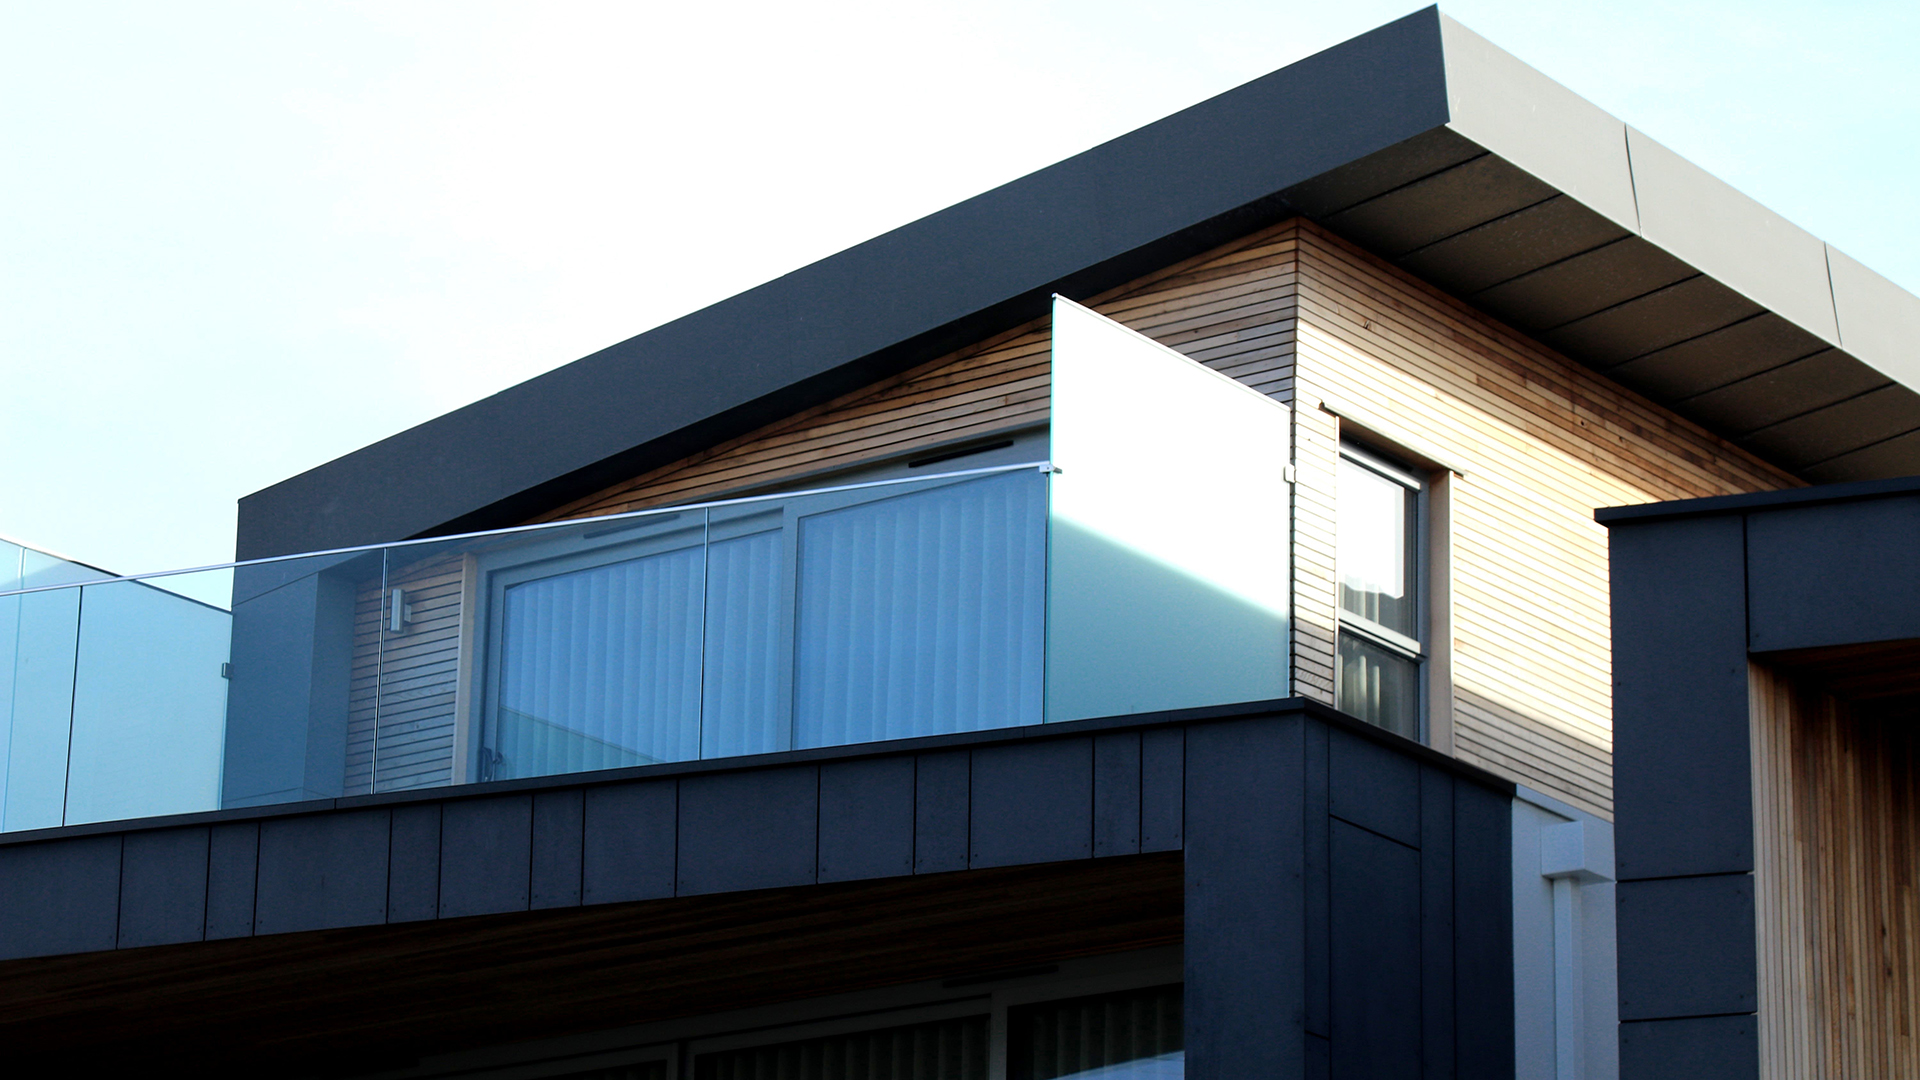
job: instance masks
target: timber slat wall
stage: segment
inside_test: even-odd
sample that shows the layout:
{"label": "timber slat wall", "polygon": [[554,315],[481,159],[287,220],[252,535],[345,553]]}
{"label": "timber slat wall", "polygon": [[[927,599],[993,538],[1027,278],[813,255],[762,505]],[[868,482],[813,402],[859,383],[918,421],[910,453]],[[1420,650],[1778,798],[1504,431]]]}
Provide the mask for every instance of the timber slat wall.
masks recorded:
{"label": "timber slat wall", "polygon": [[[1320,408],[1327,401],[1362,404],[1393,427],[1372,436],[1431,451],[1467,473],[1450,481],[1452,536],[1452,741],[1455,755],[1604,816],[1611,813],[1611,673],[1607,537],[1591,516],[1595,507],[1798,486],[1795,478],[1524,337],[1320,228],[1300,222],[1297,454],[1303,492],[1297,493],[1296,617],[1303,634],[1334,619],[1334,473],[1341,422]],[[1319,677],[1320,668],[1302,663],[1303,692]],[[1435,703],[1436,724],[1446,722],[1444,703]]]}
{"label": "timber slat wall", "polygon": [[[1798,481],[1306,222],[1275,226],[1085,301],[1092,307],[1296,408],[1294,691],[1330,703],[1334,696],[1336,481],[1341,421],[1320,406],[1329,400],[1367,403],[1395,427],[1376,436],[1404,436],[1467,468],[1451,485],[1454,701],[1435,703],[1435,721],[1460,757],[1605,816],[1611,813],[1611,697],[1606,536],[1590,516],[1594,507],[1792,486]],[[918,449],[1044,422],[1048,416],[1050,330],[1040,320],[543,514],[536,521],[582,518],[688,501],[820,475]],[[432,761],[440,729],[427,722],[394,736],[421,739],[416,776],[446,776]],[[357,699],[355,765],[362,770],[371,739],[368,703]],[[371,674],[375,637],[356,652],[357,672]],[[383,706],[381,788],[388,789],[386,712]],[[434,699],[428,677],[415,690]]]}
{"label": "timber slat wall", "polygon": [[1846,1077],[1909,1077],[1920,1075],[1920,990],[1911,981],[1920,968],[1920,897],[1916,897],[1915,861],[1920,855],[1920,803],[1913,786],[1920,777],[1920,747],[1911,716],[1872,717],[1832,694],[1756,664],[1749,670],[1753,749],[1761,1075],[1768,1080],[1825,1080]]}
{"label": "timber slat wall", "polygon": [[[386,582],[370,581],[356,595],[354,657],[349,693],[349,722],[344,793],[351,795],[373,791],[376,741],[378,758],[377,785],[380,792],[452,784],[458,699],[462,677],[462,620],[469,573],[466,562],[459,555],[428,558],[420,563],[389,568]],[[403,588],[414,618],[399,635],[385,632],[389,589]],[[376,690],[378,697],[378,732],[375,736]]]}

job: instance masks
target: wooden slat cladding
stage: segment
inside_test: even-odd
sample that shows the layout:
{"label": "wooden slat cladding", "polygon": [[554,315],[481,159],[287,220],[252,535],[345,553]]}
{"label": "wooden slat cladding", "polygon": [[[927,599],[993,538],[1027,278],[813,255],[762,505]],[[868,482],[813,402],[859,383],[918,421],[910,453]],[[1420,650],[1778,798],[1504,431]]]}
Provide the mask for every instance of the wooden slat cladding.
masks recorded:
{"label": "wooden slat cladding", "polygon": [[[461,688],[466,682],[463,661],[469,630],[461,618],[468,607],[473,574],[469,559],[455,555],[430,557],[419,562],[390,567],[385,581],[366,582],[357,592],[345,783],[346,795],[385,791],[446,785],[455,781],[459,716],[464,712]],[[386,631],[391,589],[402,589],[413,618],[399,634]]]}
{"label": "wooden slat cladding", "polygon": [[[1326,402],[1355,402],[1393,430],[1350,433],[1428,452],[1468,474],[1450,479],[1454,703],[1435,703],[1436,727],[1450,720],[1455,755],[1602,815],[1611,813],[1611,693],[1607,538],[1591,516],[1595,507],[1798,486],[1797,479],[1547,349],[1315,226],[1297,225],[1299,318],[1296,397],[1298,454],[1296,609],[1302,648],[1319,647],[1316,627],[1334,622],[1334,471],[1340,423],[1321,409]],[[1302,692],[1314,692],[1331,673],[1331,651],[1324,660],[1300,660]]]}
{"label": "wooden slat cladding", "polygon": [[1920,986],[1920,897],[1916,897],[1915,861],[1920,857],[1920,801],[1913,786],[1920,777],[1920,739],[1909,702],[1891,715],[1848,702],[1819,685],[1755,663],[1750,670],[1756,869],[1755,894],[1758,943],[1761,1075],[1772,1080],[1823,1080],[1842,1077],[1907,1077],[1920,1075]]}

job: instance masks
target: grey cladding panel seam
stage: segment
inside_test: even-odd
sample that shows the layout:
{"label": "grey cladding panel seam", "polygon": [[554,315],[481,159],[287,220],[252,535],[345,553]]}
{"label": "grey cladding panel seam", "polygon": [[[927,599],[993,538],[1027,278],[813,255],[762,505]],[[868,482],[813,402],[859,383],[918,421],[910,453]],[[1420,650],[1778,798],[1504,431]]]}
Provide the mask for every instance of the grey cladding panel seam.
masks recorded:
{"label": "grey cladding panel seam", "polygon": [[918,755],[916,759],[914,873],[927,873],[966,869],[969,849],[970,752],[959,750]]}
{"label": "grey cladding panel seam", "polygon": [[122,858],[118,946],[124,948],[203,941],[206,928],[210,830],[202,827],[127,833]]}
{"label": "grey cladding panel seam", "polygon": [[537,794],[534,798],[530,908],[537,909],[577,906],[582,902],[583,793],[578,789]]}
{"label": "grey cladding panel seam", "polygon": [[109,835],[17,845],[0,849],[0,960],[114,949],[117,940],[122,848],[120,835]]}
{"label": "grey cladding panel seam", "polygon": [[1421,1074],[1423,1021],[1420,862],[1419,852],[1341,821],[1334,821],[1330,829],[1331,901],[1331,1030],[1333,1075],[1340,1077],[1412,1076]]}
{"label": "grey cladding panel seam", "polygon": [[819,769],[811,765],[687,777],[680,781],[679,828],[676,893],[684,895],[811,884],[816,881]]}
{"label": "grey cladding panel seam", "polygon": [[1422,1076],[1428,1080],[1444,1080],[1455,1075],[1454,910],[1454,777],[1439,769],[1423,765],[1421,780],[1420,904],[1421,936]]}
{"label": "grey cladding panel seam", "polygon": [[1623,882],[1616,889],[1620,1015],[1622,1021],[1754,1012],[1757,1005],[1756,947],[1753,878],[1747,873]]}
{"label": "grey cladding panel seam", "polygon": [[1094,743],[1094,796],[1093,855],[1098,856],[1133,854],[1140,852],[1141,814],[1141,737],[1138,731],[1096,736]]}
{"label": "grey cladding panel seam", "polygon": [[1353,734],[1330,730],[1329,763],[1330,812],[1335,816],[1416,849],[1420,842],[1421,768],[1415,759]]}
{"label": "grey cladding panel seam", "polygon": [[1182,727],[1148,729],[1141,733],[1141,852],[1178,851],[1184,846],[1183,827],[1184,818],[1185,732]]}
{"label": "grey cladding panel seam", "polygon": [[1080,738],[1027,741],[977,749],[971,754],[969,866],[979,868],[1082,859],[1092,857],[1093,739]]}
{"label": "grey cladding panel seam", "polygon": [[822,883],[907,875],[913,872],[915,760],[910,755],[825,763],[820,768],[818,880]]}
{"label": "grey cladding panel seam", "polygon": [[1471,783],[1455,782],[1453,814],[1454,966],[1455,1060],[1460,1078],[1509,1077],[1515,1075],[1512,896],[1512,798]]}
{"label": "grey cladding panel seam", "polygon": [[528,794],[447,802],[442,808],[439,901],[439,915],[443,918],[522,911],[529,908],[533,797]]}
{"label": "grey cladding panel seam", "polygon": [[1757,1080],[1761,1073],[1756,1015],[1740,1015],[1621,1023],[1620,1028],[1620,1075],[1631,1080]]}
{"label": "grey cladding panel seam", "polygon": [[1610,531],[1614,705],[1614,767],[1618,869],[1621,880],[1705,873],[1748,872],[1753,868],[1743,521],[1730,516],[1616,524]]}
{"label": "grey cladding panel seam", "polygon": [[255,892],[259,843],[259,824],[255,822],[216,824],[210,828],[205,939],[214,940],[250,936],[254,931]]}
{"label": "grey cladding panel seam", "polygon": [[380,924],[386,921],[391,813],[384,808],[266,820],[261,822],[255,932],[264,934]]}
{"label": "grey cladding panel seam", "polygon": [[431,919],[439,915],[442,805],[438,804],[396,807],[392,812],[388,920],[395,923]]}
{"label": "grey cladding panel seam", "polygon": [[583,819],[583,902],[589,904],[622,902],[666,897],[674,895],[677,842],[677,781],[669,779],[595,787],[584,792]]}
{"label": "grey cladding panel seam", "polygon": [[762,422],[782,412],[766,402],[813,385],[850,389],[878,371],[849,371],[894,348],[921,349],[885,363],[896,369],[1043,313],[1047,291],[1078,281],[1101,288],[1228,238],[1210,224],[1321,174],[1440,127],[1449,117],[1437,15],[1429,8],[1069,159],[243,499],[237,546],[241,558],[383,541],[421,534],[548,485],[580,483],[577,495],[620,477],[595,471],[673,433],[749,411]]}
{"label": "grey cladding panel seam", "polygon": [[1200,1076],[1287,1076],[1297,1071],[1305,1055],[1305,901],[1304,872],[1305,720],[1297,716],[1200,724],[1188,728],[1187,757],[1188,783],[1185,868],[1186,1000],[1190,1015],[1208,1017],[1209,1023],[1189,1025],[1188,1064]]}
{"label": "grey cladding panel seam", "polygon": [[1748,515],[1748,599],[1751,609],[1750,647],[1757,652],[1920,637],[1920,527],[1920,495],[1847,503],[1757,511]]}

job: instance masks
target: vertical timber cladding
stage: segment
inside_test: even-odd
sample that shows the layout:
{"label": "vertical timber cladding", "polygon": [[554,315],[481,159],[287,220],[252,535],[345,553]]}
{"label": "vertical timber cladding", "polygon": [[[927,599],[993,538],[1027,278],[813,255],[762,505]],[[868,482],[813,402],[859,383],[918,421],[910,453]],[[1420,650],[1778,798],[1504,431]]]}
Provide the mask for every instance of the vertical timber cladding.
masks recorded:
{"label": "vertical timber cladding", "polygon": [[1468,474],[1451,480],[1452,734],[1456,756],[1605,816],[1611,816],[1611,666],[1607,536],[1591,515],[1598,507],[1800,486],[1800,481],[1311,224],[1299,224],[1298,490],[1296,613],[1303,648],[1316,627],[1334,625],[1333,481],[1342,422],[1321,407],[1328,401],[1362,404],[1396,429],[1367,433],[1435,452]]}
{"label": "vertical timber cladding", "polygon": [[1749,670],[1753,741],[1759,1015],[1762,1075],[1783,1080],[1852,1076],[1920,1076],[1920,987],[1912,982],[1920,967],[1920,896],[1916,896],[1916,845],[1920,845],[1920,802],[1913,789],[1920,772],[1920,739],[1910,715],[1873,716],[1821,689],[1755,663]]}

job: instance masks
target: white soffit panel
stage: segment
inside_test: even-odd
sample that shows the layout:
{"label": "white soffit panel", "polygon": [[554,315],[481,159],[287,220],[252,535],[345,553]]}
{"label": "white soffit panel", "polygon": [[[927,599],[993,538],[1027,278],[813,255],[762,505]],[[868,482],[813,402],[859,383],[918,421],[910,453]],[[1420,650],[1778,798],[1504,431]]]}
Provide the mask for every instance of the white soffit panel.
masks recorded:
{"label": "white soffit panel", "polygon": [[1839,342],[1823,242],[1637,130],[1629,127],[1627,139],[1643,237],[1737,292],[1829,342]]}
{"label": "white soffit panel", "polygon": [[1639,232],[1640,224],[1627,157],[1624,123],[1443,14],[1440,18],[1450,118],[1448,127],[1632,232]]}
{"label": "white soffit panel", "polygon": [[1840,344],[1851,355],[1910,388],[1920,389],[1920,299],[1837,250],[1827,247]]}

